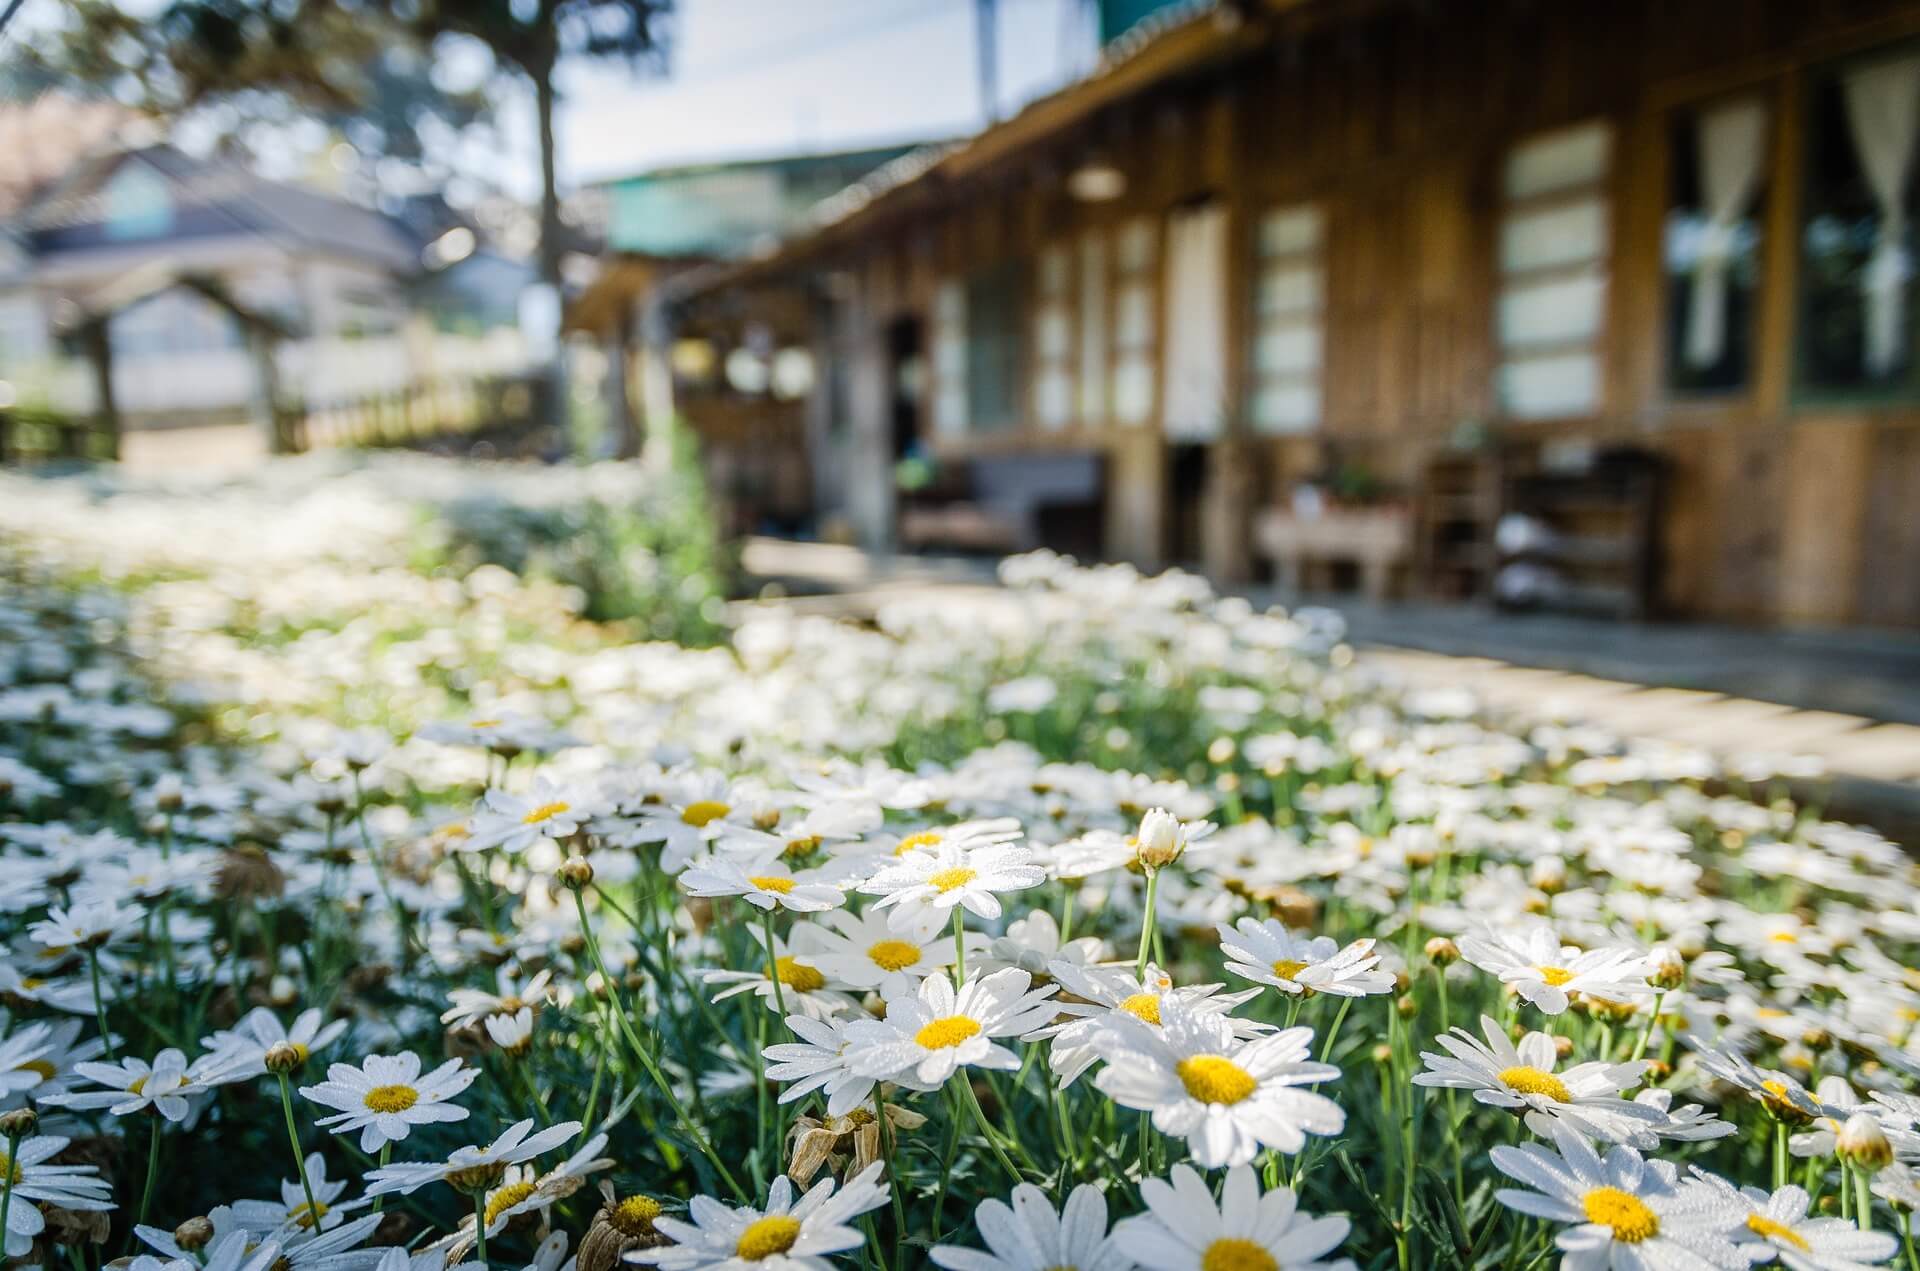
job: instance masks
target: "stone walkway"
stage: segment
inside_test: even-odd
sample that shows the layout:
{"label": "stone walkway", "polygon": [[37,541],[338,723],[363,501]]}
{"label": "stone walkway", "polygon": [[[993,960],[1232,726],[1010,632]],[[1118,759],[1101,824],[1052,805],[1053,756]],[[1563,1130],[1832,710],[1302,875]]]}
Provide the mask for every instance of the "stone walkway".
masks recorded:
{"label": "stone walkway", "polygon": [[[1814,763],[1829,779],[1802,784],[1801,794],[1827,802],[1834,814],[1864,820],[1920,846],[1920,636],[1879,633],[1772,632],[1689,624],[1626,624],[1559,617],[1503,615],[1472,606],[1368,605],[1343,597],[1317,598],[1345,613],[1362,660],[1411,684],[1468,687],[1496,713],[1515,719],[1583,720],[1626,736],[1695,746],[1724,758],[1761,753],[1792,756]],[[992,563],[968,558],[906,557],[875,559],[855,548],[752,538],[743,549],[743,569],[764,598],[829,614],[864,618],[889,601],[987,602],[995,586]],[[1255,589],[1248,597],[1261,605],[1277,601],[1272,591]]]}

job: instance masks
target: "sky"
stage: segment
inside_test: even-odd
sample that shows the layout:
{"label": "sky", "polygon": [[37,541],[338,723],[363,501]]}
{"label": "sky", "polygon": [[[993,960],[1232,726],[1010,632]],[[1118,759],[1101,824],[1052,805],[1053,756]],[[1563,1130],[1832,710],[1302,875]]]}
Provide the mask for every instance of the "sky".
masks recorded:
{"label": "sky", "polygon": [[[976,132],[987,119],[979,91],[973,0],[679,0],[666,74],[603,63],[562,66],[557,148],[562,190],[665,165],[951,137]],[[998,0],[1000,114],[1085,72],[1093,60],[1091,20],[1085,0]],[[497,137],[471,137],[448,152],[456,169],[482,175],[523,200],[538,194],[537,148],[530,91],[514,86],[496,104]],[[60,0],[28,0],[9,36],[25,38],[55,18]],[[165,0],[120,0],[125,8],[142,14],[159,10]]]}

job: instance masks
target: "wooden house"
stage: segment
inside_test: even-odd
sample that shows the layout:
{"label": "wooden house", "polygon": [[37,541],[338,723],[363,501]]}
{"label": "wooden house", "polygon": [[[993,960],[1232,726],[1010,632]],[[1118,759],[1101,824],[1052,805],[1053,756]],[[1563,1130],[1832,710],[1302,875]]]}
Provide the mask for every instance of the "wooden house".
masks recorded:
{"label": "wooden house", "polygon": [[[820,374],[808,406],[813,464],[838,473],[838,507],[873,547],[931,538],[1060,543],[1146,566],[1191,562],[1228,581],[1347,550],[1374,580],[1437,596],[1544,593],[1626,613],[1821,624],[1920,624],[1920,307],[1914,263],[1920,172],[1920,3],[1905,0],[1240,0],[1174,6],[1110,46],[1096,72],[960,145],[890,165],[818,210],[809,229],[748,261],[687,277],[673,294],[675,320],[696,325],[778,304],[810,314]],[[970,486],[972,519],[913,490],[923,468]]]}

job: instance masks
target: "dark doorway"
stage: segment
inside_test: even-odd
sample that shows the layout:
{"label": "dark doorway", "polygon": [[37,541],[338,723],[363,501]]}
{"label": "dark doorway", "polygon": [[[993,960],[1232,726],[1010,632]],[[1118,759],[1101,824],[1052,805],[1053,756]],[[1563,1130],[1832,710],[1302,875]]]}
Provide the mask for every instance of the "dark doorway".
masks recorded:
{"label": "dark doorway", "polygon": [[888,375],[893,454],[895,460],[918,456],[923,453],[922,421],[925,380],[922,321],[918,316],[908,315],[893,320],[887,327]]}
{"label": "dark doorway", "polygon": [[1167,493],[1167,559],[1175,565],[1196,565],[1202,557],[1202,509],[1206,493],[1207,475],[1207,447],[1199,444],[1175,444],[1169,446],[1166,469]]}

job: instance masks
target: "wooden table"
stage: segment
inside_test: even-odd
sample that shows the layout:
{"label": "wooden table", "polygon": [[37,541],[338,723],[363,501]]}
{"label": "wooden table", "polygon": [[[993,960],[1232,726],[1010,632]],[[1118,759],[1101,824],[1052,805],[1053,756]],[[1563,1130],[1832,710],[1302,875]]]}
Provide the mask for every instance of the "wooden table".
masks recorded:
{"label": "wooden table", "polygon": [[1395,568],[1409,560],[1412,543],[1412,519],[1404,507],[1353,508],[1329,508],[1307,518],[1282,508],[1268,508],[1256,518],[1255,539],[1260,552],[1273,560],[1280,583],[1294,591],[1302,590],[1307,565],[1318,562],[1353,561],[1360,567],[1362,593],[1376,601],[1388,597]]}

